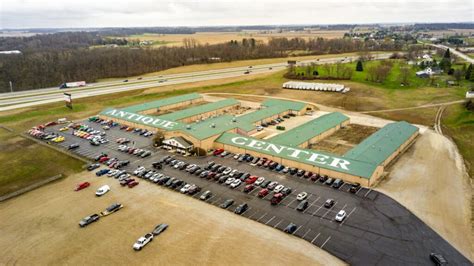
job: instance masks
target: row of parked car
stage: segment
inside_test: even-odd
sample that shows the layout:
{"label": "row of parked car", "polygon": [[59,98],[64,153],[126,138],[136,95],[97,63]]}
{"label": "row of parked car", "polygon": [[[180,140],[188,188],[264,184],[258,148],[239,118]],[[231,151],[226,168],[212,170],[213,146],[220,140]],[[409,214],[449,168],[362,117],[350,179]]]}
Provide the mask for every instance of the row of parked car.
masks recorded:
{"label": "row of parked car", "polygon": [[189,184],[175,177],[168,176],[164,174],[159,172],[155,169],[147,169],[143,166],[139,166],[132,174],[136,176],[154,183],[163,186],[168,187],[172,189],[179,190],[182,194],[194,195],[202,190],[200,187],[194,184]]}
{"label": "row of parked car", "polygon": [[[326,175],[322,175],[301,169],[291,167],[287,167],[279,163],[264,157],[255,157],[249,154],[233,154],[223,149],[218,149],[213,152],[213,156],[226,157],[231,157],[239,162],[246,162],[253,166],[255,166],[269,169],[269,170],[284,174],[288,174],[304,178],[310,180],[314,182],[319,181],[319,182],[337,189],[341,187],[344,183],[343,179],[329,177]],[[359,183],[351,184],[350,192],[354,193],[358,191],[361,187]]]}
{"label": "row of parked car", "polygon": [[144,136],[145,137],[149,137],[153,135],[153,132],[145,129],[131,127],[126,125],[122,125],[121,127],[120,125],[120,130],[122,130],[134,133],[138,135]]}
{"label": "row of parked car", "polygon": [[51,141],[57,143],[59,143],[65,141],[65,137],[56,133],[51,133],[45,132],[41,130],[37,129],[30,129],[28,132],[28,134],[38,139],[41,139],[47,141]]}
{"label": "row of parked car", "polygon": [[84,218],[79,222],[79,226],[82,228],[87,226],[92,223],[97,222],[100,218],[101,217],[109,215],[116,212],[124,207],[123,206],[121,203],[113,203],[113,204],[106,208],[104,211],[100,212],[100,214],[93,214]]}
{"label": "row of parked car", "polygon": [[119,169],[130,164],[130,161],[128,160],[119,160],[119,159],[114,157],[110,157],[105,153],[101,153],[94,158],[94,160],[105,165],[109,166],[110,168]]}
{"label": "row of parked car", "polygon": [[161,162],[166,164],[176,169],[183,170],[191,174],[204,178],[217,181],[234,189],[243,184],[245,185],[243,191],[245,193],[249,193],[258,188],[260,190],[257,195],[261,198],[265,198],[268,194],[273,193],[273,196],[271,200],[271,204],[277,204],[292,192],[292,189],[281,184],[276,181],[267,180],[263,177],[256,176],[249,173],[239,171],[236,169],[209,161],[207,165],[202,167],[195,164],[191,164],[175,159],[171,156],[167,156],[161,159]]}
{"label": "row of parked car", "polygon": [[138,156],[142,158],[144,158],[149,156],[153,153],[151,151],[143,149],[138,148],[130,147],[126,145],[119,145],[118,150],[122,152]]}

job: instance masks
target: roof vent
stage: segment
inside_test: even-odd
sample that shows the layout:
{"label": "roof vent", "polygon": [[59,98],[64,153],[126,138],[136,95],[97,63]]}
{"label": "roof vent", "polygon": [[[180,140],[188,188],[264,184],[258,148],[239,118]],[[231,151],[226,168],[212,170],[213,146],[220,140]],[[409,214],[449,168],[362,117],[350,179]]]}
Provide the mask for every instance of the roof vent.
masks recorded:
{"label": "roof vent", "polygon": [[191,125],[186,125],[186,129],[189,130],[191,129]]}
{"label": "roof vent", "polygon": [[212,128],[215,128],[216,127],[215,123],[213,123],[209,126]]}
{"label": "roof vent", "polygon": [[233,117],[232,120],[232,122],[237,122],[237,121],[236,117]]}

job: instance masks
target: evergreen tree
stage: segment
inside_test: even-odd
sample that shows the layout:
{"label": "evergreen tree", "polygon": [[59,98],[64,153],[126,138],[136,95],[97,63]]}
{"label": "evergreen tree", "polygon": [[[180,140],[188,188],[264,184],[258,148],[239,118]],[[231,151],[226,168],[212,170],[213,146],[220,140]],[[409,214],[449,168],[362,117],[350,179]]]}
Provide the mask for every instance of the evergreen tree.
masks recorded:
{"label": "evergreen tree", "polygon": [[465,73],[465,79],[468,80],[470,79],[472,71],[473,66],[474,65],[470,64],[467,69]]}
{"label": "evergreen tree", "polygon": [[356,67],[356,71],[361,72],[363,71],[363,66],[361,61],[359,60],[357,63]]}
{"label": "evergreen tree", "polygon": [[474,71],[471,70],[470,76],[469,80],[472,81],[474,81]]}
{"label": "evergreen tree", "polygon": [[448,48],[445,52],[443,57],[445,58],[450,59],[450,49]]}

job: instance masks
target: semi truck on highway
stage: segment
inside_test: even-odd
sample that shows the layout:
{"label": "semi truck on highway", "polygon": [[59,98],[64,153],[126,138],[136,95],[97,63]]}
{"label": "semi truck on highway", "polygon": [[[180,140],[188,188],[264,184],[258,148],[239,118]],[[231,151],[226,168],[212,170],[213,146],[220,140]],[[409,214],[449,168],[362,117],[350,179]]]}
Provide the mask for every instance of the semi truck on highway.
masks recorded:
{"label": "semi truck on highway", "polygon": [[61,84],[59,88],[61,89],[66,88],[74,88],[79,87],[86,86],[86,82],[84,81],[77,81],[75,82],[69,82]]}

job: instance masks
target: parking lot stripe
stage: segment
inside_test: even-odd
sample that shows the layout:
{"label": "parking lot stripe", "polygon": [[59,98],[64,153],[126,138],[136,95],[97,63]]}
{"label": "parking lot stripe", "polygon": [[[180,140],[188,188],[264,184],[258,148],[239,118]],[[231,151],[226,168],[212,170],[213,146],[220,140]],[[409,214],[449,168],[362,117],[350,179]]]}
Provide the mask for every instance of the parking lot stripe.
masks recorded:
{"label": "parking lot stripe", "polygon": [[304,238],[311,230],[312,229],[308,229],[308,231],[302,236],[303,240]]}
{"label": "parking lot stripe", "polygon": [[273,220],[276,216],[274,216],[269,220],[264,224],[266,225]]}
{"label": "parking lot stripe", "polygon": [[283,220],[284,219],[280,220],[275,226],[272,227],[275,228],[283,221]]}
{"label": "parking lot stripe", "polygon": [[327,212],[319,219],[322,219],[336,206],[338,202],[335,202],[335,203],[332,207],[327,210]]}
{"label": "parking lot stripe", "polygon": [[215,196],[211,196],[209,199],[205,200],[205,202],[209,201],[214,198],[215,198]]}
{"label": "parking lot stripe", "polygon": [[354,207],[352,210],[347,216],[340,224],[339,226],[342,226],[343,224],[349,217],[357,208],[358,207]]}
{"label": "parking lot stripe", "polygon": [[293,233],[293,235],[296,234],[297,231],[301,228],[303,227],[301,226],[299,226]]}
{"label": "parking lot stripe", "polygon": [[313,204],[318,201],[320,197],[319,197],[311,203],[303,212],[304,213],[309,209],[310,209]]}
{"label": "parking lot stripe", "polygon": [[320,247],[321,248],[323,248],[326,243],[331,239],[331,236],[329,236],[326,240]]}
{"label": "parking lot stripe", "polygon": [[285,206],[288,206],[296,200],[296,198],[294,199]]}
{"label": "parking lot stripe", "polygon": [[311,214],[312,216],[316,216],[315,215],[324,205],[323,203],[316,211]]}
{"label": "parking lot stripe", "polygon": [[320,233],[318,233],[313,239],[311,242],[311,244],[313,244],[315,240],[319,237]]}
{"label": "parking lot stripe", "polygon": [[[362,190],[362,186],[360,186],[358,190],[353,194],[356,194],[356,196],[358,192]],[[351,189],[347,190],[350,191],[350,190]]]}
{"label": "parking lot stripe", "polygon": [[268,214],[266,213],[263,215],[258,219],[257,220],[258,223],[260,220],[261,219]]}
{"label": "parking lot stripe", "polygon": [[242,215],[247,212],[247,211],[251,209],[251,207],[248,208],[248,209],[241,213],[241,215]]}
{"label": "parking lot stripe", "polygon": [[373,189],[369,189],[368,192],[363,196],[365,197],[369,196],[368,195],[372,190]]}

